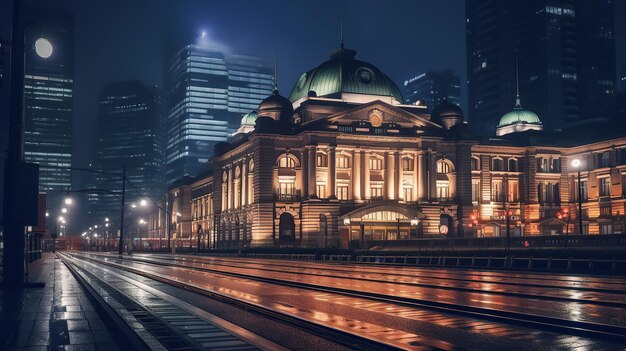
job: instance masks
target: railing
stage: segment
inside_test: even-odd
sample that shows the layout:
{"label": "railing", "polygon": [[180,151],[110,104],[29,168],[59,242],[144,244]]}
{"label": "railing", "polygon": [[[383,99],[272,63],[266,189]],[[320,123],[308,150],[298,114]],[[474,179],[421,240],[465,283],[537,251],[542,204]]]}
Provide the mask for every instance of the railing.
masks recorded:
{"label": "railing", "polygon": [[277,201],[301,201],[301,195],[299,194],[275,194],[273,198]]}
{"label": "railing", "polygon": [[[536,235],[530,236],[510,237],[510,248],[527,248],[531,249],[542,248],[571,247],[626,247],[626,235],[622,234],[609,234],[591,235],[587,234],[579,235],[560,235],[550,235],[542,236]],[[426,238],[406,240],[372,241],[368,242],[368,247],[382,247],[386,248],[401,247],[419,247],[423,250],[434,249],[479,249],[502,248],[506,246],[507,237],[489,237],[487,238]]]}
{"label": "railing", "polygon": [[453,203],[455,202],[455,198],[453,197],[439,197],[435,199],[440,203]]}

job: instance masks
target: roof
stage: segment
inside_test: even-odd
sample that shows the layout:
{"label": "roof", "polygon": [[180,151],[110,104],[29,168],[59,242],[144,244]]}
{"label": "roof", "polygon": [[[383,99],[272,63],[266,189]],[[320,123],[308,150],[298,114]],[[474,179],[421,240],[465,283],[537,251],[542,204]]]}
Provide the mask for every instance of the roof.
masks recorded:
{"label": "roof", "polygon": [[513,111],[508,112],[502,116],[497,127],[499,128],[511,125],[518,124],[532,124],[541,125],[542,123],[538,116],[533,112],[522,108],[519,98],[518,98],[515,105]]}
{"label": "roof", "polygon": [[258,111],[254,110],[248,113],[243,116],[241,122],[241,126],[249,126],[254,127],[257,117],[257,112]]}
{"label": "roof", "polygon": [[394,82],[374,65],[363,61],[354,60],[357,51],[341,48],[331,52],[331,59],[325,62],[301,75],[291,92],[289,99],[292,103],[308,96],[310,92],[316,96],[329,96],[342,93],[352,93],[394,97],[401,104],[404,100],[400,90]]}

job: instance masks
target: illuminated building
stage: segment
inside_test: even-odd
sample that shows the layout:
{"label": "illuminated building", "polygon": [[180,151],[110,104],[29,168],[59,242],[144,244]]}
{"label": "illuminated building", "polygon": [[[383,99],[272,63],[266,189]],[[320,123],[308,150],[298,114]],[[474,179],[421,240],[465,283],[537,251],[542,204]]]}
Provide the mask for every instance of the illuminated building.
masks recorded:
{"label": "illuminated building", "polygon": [[[193,246],[218,248],[273,247],[367,247],[383,241],[405,242],[422,237],[473,237],[506,235],[507,208],[512,235],[526,235],[578,233],[576,217],[576,171],[569,166],[574,158],[582,160],[583,232],[588,233],[619,233],[624,231],[624,199],[626,192],[626,137],[620,128],[607,129],[605,125],[556,132],[540,131],[540,116],[518,106],[501,117],[500,128],[522,125],[529,128],[512,128],[501,136],[479,137],[471,134],[460,106],[445,101],[429,113],[425,106],[401,104],[402,96],[396,85],[374,65],[355,59],[356,52],[342,47],[331,53],[331,59],[302,74],[286,99],[277,90],[259,104],[255,112],[243,116],[241,131],[226,143],[216,144],[212,173],[183,181],[189,195],[189,213],[180,217],[190,219],[189,232],[179,234]],[[557,212],[566,210],[569,217],[557,218]]]}
{"label": "illuminated building", "polygon": [[[39,164],[39,192],[62,192],[71,185],[70,169],[46,168],[45,165],[57,167],[71,167],[72,161],[73,116],[74,92],[74,48],[73,17],[68,14],[45,12],[47,13],[29,13],[26,20],[38,25],[27,26],[25,30],[25,40],[36,49],[25,50],[24,103],[24,161]],[[44,37],[52,47],[52,51],[43,54],[37,51],[36,41]]]}
{"label": "illuminated building", "polygon": [[475,133],[492,134],[501,116],[511,108],[510,103],[515,97],[516,62],[518,62],[521,97],[525,107],[541,116],[546,131],[560,130],[576,124],[587,123],[607,117],[604,112],[617,90],[615,77],[616,69],[614,15],[614,0],[587,1],[507,0],[466,0],[467,67],[469,120]]}
{"label": "illuminated building", "polygon": [[271,93],[273,78],[270,66],[263,60],[257,57],[241,55],[226,55],[223,50],[201,43],[186,46],[177,52],[168,71],[168,90],[167,181],[171,183],[184,176],[195,176],[205,167],[213,152],[213,148],[216,143],[225,141],[238,128],[241,115],[255,108],[264,97]]}

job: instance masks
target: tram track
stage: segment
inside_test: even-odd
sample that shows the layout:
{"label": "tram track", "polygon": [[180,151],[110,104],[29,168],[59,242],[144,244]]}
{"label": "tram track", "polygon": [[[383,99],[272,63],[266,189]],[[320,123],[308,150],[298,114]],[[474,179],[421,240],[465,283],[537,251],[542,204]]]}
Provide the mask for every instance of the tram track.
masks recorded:
{"label": "tram track", "polygon": [[[65,256],[70,256],[76,260],[87,261],[93,264],[102,265],[123,271],[128,272],[195,293],[257,314],[289,325],[326,339],[353,350],[398,350],[406,348],[390,344],[383,341],[373,339],[329,327],[293,316],[256,304],[236,299],[215,291],[210,291],[190,283],[185,283],[147,272],[91,257],[79,255],[66,255]],[[414,345],[422,350],[425,345]],[[461,349],[463,348],[453,347],[449,349]]]}
{"label": "tram track", "polygon": [[[239,267],[241,268],[263,270],[263,271],[283,273],[289,273],[320,277],[358,280],[362,281],[389,284],[400,284],[409,286],[465,292],[509,296],[521,298],[525,298],[557,301],[566,302],[572,302],[620,308],[626,308],[626,302],[607,301],[587,298],[585,299],[548,295],[532,294],[498,290],[494,289],[487,290],[446,285],[419,283],[408,281],[385,279],[376,279],[361,277],[357,274],[339,275],[335,274],[304,272],[305,271],[285,271],[292,267],[283,266],[282,269],[277,269],[257,266],[253,267]],[[626,299],[626,291],[619,291],[615,290],[603,291],[573,287],[543,286],[537,286],[533,284],[522,284],[508,283],[507,286],[517,286],[539,288],[547,288],[561,290],[592,292],[604,293],[616,295],[625,295],[623,299]],[[189,260],[176,258],[162,258],[171,261],[197,263],[196,259]],[[229,264],[216,262],[201,262],[201,264],[210,264],[214,266],[222,266],[228,268]],[[470,281],[475,284],[481,284],[504,285],[503,283]],[[190,267],[183,264],[175,264],[181,267]],[[141,256],[132,258],[136,260],[142,260]],[[319,270],[330,271],[333,269],[325,268]]]}
{"label": "tram track", "polygon": [[[298,282],[293,282],[270,278],[238,273],[231,273],[205,268],[191,267],[172,263],[164,260],[160,262],[140,262],[145,261],[136,257],[123,258],[127,260],[137,261],[145,264],[161,266],[176,266],[182,269],[201,271],[267,283],[292,287],[361,298],[417,308],[434,310],[445,313],[464,316],[481,320],[488,320],[504,324],[515,325],[538,330],[548,330],[560,333],[613,341],[622,343],[626,341],[626,328],[621,326],[576,320],[570,320],[540,315],[499,310],[431,301],[426,301],[374,293],[334,287],[330,287]],[[100,261],[105,264],[114,264],[110,262]],[[122,269],[133,269],[126,267]]]}

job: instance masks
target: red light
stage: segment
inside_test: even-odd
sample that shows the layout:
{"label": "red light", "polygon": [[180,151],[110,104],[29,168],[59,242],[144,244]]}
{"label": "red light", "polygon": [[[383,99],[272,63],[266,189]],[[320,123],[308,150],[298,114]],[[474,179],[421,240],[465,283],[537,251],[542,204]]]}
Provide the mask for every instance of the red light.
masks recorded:
{"label": "red light", "polygon": [[470,216],[471,220],[475,220],[476,218],[476,216],[472,215]]}
{"label": "red light", "polygon": [[562,219],[562,215],[559,213],[557,216],[558,219]]}
{"label": "red light", "polygon": [[566,207],[563,211],[563,212],[568,213],[569,211],[568,207],[567,209]]}
{"label": "red light", "polygon": [[473,227],[472,223],[470,223],[469,226],[471,229]]}

